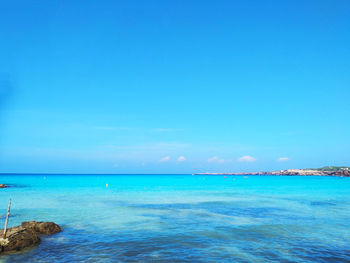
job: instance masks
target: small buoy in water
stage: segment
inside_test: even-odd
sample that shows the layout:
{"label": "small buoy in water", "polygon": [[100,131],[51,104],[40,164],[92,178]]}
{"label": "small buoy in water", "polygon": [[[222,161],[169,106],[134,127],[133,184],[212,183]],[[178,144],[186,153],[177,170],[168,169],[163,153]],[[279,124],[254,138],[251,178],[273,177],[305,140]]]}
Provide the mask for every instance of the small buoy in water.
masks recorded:
{"label": "small buoy in water", "polygon": [[107,189],[108,187],[108,182],[106,185]]}
{"label": "small buoy in water", "polygon": [[227,178],[225,175],[224,178]]}

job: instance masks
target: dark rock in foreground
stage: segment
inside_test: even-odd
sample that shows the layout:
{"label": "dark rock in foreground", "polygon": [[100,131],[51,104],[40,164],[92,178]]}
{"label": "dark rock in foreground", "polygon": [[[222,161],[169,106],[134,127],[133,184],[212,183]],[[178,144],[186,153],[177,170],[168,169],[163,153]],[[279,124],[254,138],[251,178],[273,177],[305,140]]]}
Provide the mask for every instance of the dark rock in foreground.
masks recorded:
{"label": "dark rock in foreground", "polygon": [[[7,252],[19,251],[25,248],[30,247],[36,245],[40,243],[40,236],[45,235],[49,235],[61,232],[61,228],[56,224],[52,222],[41,222],[31,221],[29,222],[23,222],[21,226],[13,227],[8,229],[7,232],[6,237],[8,241],[7,245],[2,247],[0,253]],[[3,230],[0,230],[2,234]]]}

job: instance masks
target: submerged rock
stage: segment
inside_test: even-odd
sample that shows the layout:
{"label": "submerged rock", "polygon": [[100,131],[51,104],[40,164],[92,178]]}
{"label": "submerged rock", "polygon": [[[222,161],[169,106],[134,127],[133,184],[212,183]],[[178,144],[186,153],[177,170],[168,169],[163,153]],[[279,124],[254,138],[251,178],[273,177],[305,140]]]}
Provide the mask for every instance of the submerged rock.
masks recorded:
{"label": "submerged rock", "polygon": [[[15,251],[19,251],[25,248],[30,247],[36,245],[40,243],[40,236],[45,235],[49,235],[61,232],[61,228],[56,224],[52,222],[41,222],[31,221],[29,222],[23,222],[20,226],[12,227],[7,230],[6,238],[8,242],[5,246],[2,246],[0,253],[7,252]],[[3,230],[0,230],[2,234]]]}

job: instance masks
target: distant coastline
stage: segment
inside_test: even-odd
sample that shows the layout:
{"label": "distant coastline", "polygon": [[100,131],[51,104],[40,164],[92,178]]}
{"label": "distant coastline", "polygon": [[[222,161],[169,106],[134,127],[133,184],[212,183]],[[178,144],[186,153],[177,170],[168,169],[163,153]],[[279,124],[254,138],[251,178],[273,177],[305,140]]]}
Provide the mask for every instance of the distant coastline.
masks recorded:
{"label": "distant coastline", "polygon": [[350,177],[350,167],[341,167],[328,166],[320,168],[300,169],[289,169],[277,171],[265,171],[259,172],[229,173],[195,173],[195,175],[265,175],[288,176],[331,176]]}

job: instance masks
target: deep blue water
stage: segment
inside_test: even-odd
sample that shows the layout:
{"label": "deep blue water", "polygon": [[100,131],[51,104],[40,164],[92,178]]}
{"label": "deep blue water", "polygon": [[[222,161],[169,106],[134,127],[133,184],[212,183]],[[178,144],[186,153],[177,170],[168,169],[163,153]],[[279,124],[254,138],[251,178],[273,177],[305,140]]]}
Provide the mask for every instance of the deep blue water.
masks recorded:
{"label": "deep blue water", "polygon": [[12,198],[10,226],[18,225],[23,221],[33,220],[42,221],[53,221],[62,226],[64,232],[51,236],[42,238],[42,244],[25,252],[0,257],[0,262],[350,262],[350,178],[331,177],[229,176],[154,175],[0,175],[0,183],[12,184],[12,188],[0,189],[0,224],[3,224],[9,198]]}

